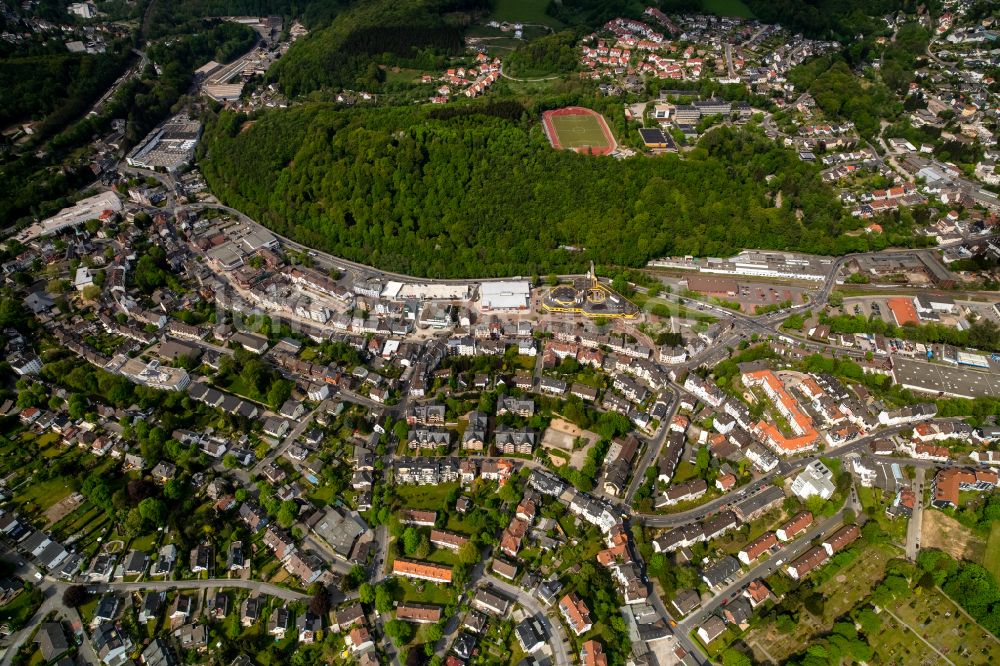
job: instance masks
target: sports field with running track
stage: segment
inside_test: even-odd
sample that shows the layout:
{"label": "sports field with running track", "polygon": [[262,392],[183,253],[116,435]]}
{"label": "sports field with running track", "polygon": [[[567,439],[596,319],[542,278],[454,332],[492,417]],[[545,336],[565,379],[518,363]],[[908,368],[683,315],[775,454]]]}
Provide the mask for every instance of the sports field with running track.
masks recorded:
{"label": "sports field with running track", "polygon": [[607,154],[615,149],[616,143],[603,117],[594,111],[578,107],[549,111],[542,115],[548,137],[553,147],[597,154]]}

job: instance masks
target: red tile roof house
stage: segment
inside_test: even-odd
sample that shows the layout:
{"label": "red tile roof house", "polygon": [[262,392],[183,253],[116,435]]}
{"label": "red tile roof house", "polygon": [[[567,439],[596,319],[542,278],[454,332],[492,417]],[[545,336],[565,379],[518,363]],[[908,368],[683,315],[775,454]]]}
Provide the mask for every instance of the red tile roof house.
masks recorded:
{"label": "red tile roof house", "polygon": [[757,579],[750,583],[744,593],[744,595],[749,601],[752,608],[756,607],[771,597],[771,593],[767,586],[761,580]]}
{"label": "red tile roof house", "polygon": [[771,532],[767,532],[745,546],[738,552],[738,559],[743,563],[748,565],[757,559],[771,548],[779,543],[775,533]]}
{"label": "red tile roof house", "polygon": [[792,540],[809,528],[813,521],[813,517],[811,513],[807,511],[803,511],[794,516],[776,530],[776,537],[783,542],[787,542]]}
{"label": "red tile roof house", "polygon": [[947,468],[940,471],[936,475],[932,486],[933,492],[931,502],[933,506],[940,508],[955,507],[959,504],[960,490],[990,491],[998,485],[998,473],[992,470]]}
{"label": "red tile roof house", "polygon": [[789,576],[795,580],[799,580],[805,577],[808,573],[822,565],[828,561],[830,556],[822,546],[816,546],[811,549],[788,565],[787,570]]}
{"label": "red tile roof house", "polygon": [[559,608],[562,615],[573,632],[578,636],[583,634],[590,630],[593,626],[589,614],[589,610],[583,601],[575,593],[571,593],[564,596],[560,601]]}
{"label": "red tile roof house", "polygon": [[823,541],[822,546],[830,557],[836,553],[842,550],[859,538],[861,534],[860,529],[857,525],[845,525]]}
{"label": "red tile roof house", "polygon": [[398,558],[393,563],[393,574],[400,576],[429,581],[437,583],[450,583],[452,580],[452,568],[447,566]]}
{"label": "red tile roof house", "polygon": [[396,619],[423,624],[435,623],[441,619],[441,607],[437,606],[420,604],[411,604],[407,605],[401,604],[396,608]]}
{"label": "red tile roof house", "polygon": [[436,547],[445,548],[455,551],[459,550],[460,547],[469,542],[469,538],[460,534],[443,530],[433,529],[430,534],[430,543]]}
{"label": "red tile roof house", "polygon": [[437,515],[436,511],[416,510],[404,510],[400,512],[400,522],[404,524],[433,527],[435,523]]}
{"label": "red tile roof house", "polygon": [[734,487],[737,480],[734,474],[729,473],[717,477],[715,484],[718,489],[722,491],[727,491]]}
{"label": "red tile roof house", "polygon": [[595,640],[589,640],[584,642],[581,648],[580,655],[581,662],[586,666],[607,666],[607,658],[603,650],[603,646]]}

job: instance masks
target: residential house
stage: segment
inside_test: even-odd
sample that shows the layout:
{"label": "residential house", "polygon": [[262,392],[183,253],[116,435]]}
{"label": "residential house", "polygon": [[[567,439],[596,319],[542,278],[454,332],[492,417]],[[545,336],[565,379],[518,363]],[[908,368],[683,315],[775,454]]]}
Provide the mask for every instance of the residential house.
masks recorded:
{"label": "residential house", "polygon": [[589,610],[584,602],[575,593],[571,593],[564,596],[559,603],[559,608],[560,612],[572,631],[578,636],[582,635],[591,629],[593,625],[590,616]]}

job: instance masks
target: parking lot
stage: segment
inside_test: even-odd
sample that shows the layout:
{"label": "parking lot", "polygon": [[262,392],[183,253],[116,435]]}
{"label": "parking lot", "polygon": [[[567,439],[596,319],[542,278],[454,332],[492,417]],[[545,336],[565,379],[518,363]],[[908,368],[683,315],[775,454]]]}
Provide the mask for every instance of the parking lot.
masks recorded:
{"label": "parking lot", "polygon": [[[861,296],[844,298],[842,309],[844,314],[852,316],[874,317],[892,325],[898,325],[888,304],[890,298],[909,298],[911,297],[887,296],[883,297],[871,296]],[[956,326],[960,320],[964,320],[969,312],[965,305],[972,305],[979,306],[974,310],[977,315],[984,316],[983,312],[993,309],[986,304],[957,303],[953,313],[938,312],[938,320],[919,320],[918,324],[937,323],[949,326]]]}
{"label": "parking lot", "polygon": [[873,316],[889,324],[895,325],[896,323],[888,306],[886,298],[866,297],[844,298],[843,311],[844,314],[854,316],[859,315],[869,318]]}

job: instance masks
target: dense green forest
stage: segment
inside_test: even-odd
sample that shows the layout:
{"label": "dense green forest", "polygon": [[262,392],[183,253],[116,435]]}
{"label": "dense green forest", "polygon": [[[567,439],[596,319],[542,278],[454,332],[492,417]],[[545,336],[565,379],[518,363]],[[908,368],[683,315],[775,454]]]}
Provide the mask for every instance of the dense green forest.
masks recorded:
{"label": "dense green forest", "polygon": [[117,78],[124,70],[129,59],[130,52],[124,43],[116,43],[107,54],[70,53],[65,51],[55,54],[10,57],[0,60],[0,87],[4,92],[5,103],[0,106],[0,127],[6,127],[12,122],[45,119],[37,131],[47,135],[53,128],[58,129],[83,114]]}
{"label": "dense green forest", "polygon": [[883,54],[881,62],[880,74],[885,84],[898,93],[906,95],[909,85],[914,79],[914,70],[918,67],[917,58],[926,56],[926,49],[931,36],[931,32],[916,23],[911,23],[901,27],[898,31],[894,40],[887,45]]}
{"label": "dense green forest", "polygon": [[95,134],[108,131],[112,118],[126,118],[126,146],[134,145],[154,127],[168,117],[192,83],[194,69],[210,59],[242,52],[250,48],[256,38],[255,33],[246,26],[230,23],[217,23],[204,26],[196,33],[150,49],[149,54],[161,69],[159,75],[151,65],[139,76],[126,83],[103,109],[102,114],[85,118],[53,137],[46,145],[47,152],[43,155],[33,152],[27,152],[0,167],[0,180],[6,187],[0,189],[0,218],[12,224],[29,216],[41,217],[51,214],[68,203],[64,196],[94,179],[89,160],[75,160],[72,153],[90,141]]}
{"label": "dense green forest", "polygon": [[646,6],[657,3],[644,2],[640,0],[561,0],[550,2],[546,9],[548,14],[567,24],[591,27],[596,27],[616,17],[623,16],[640,17]]}
{"label": "dense green forest", "polygon": [[881,81],[856,76],[848,65],[838,56],[824,56],[810,61],[790,71],[788,77],[797,89],[809,91],[824,112],[833,117],[842,117],[854,122],[862,136],[871,137],[878,133],[880,119],[885,118],[893,119],[899,116],[902,107],[892,92]]}
{"label": "dense green forest", "polygon": [[391,54],[396,59],[416,58],[427,52],[457,54],[463,51],[462,28],[471,21],[472,13],[489,9],[489,0],[367,0],[363,2],[356,2],[336,16],[328,26],[315,30],[295,43],[285,56],[269,71],[269,79],[278,82],[286,93],[293,96],[300,95],[324,88],[348,88],[373,89],[383,80],[384,74],[377,66],[380,54]]}
{"label": "dense green forest", "polygon": [[900,9],[913,13],[920,2],[916,0],[744,0],[760,21],[768,23],[779,23],[793,32],[799,32],[808,37],[817,38],[836,39],[842,42],[851,42],[859,33],[868,35],[885,29],[885,23],[879,18]]}
{"label": "dense green forest", "polygon": [[[619,161],[550,150],[532,109],[518,121],[475,114],[436,121],[428,110],[379,109],[340,111],[317,103],[265,114],[247,126],[245,117],[228,112],[209,122],[203,146],[202,168],[215,194],[281,233],[345,257],[406,273],[438,277],[510,275],[582,270],[592,258],[598,263],[639,266],[654,257],[670,254],[721,255],[749,246],[833,253],[868,247],[866,238],[841,236],[853,222],[810,167],[756,133],[727,129],[712,131],[688,157],[668,156]],[[771,201],[780,190],[783,206],[776,209]],[[585,248],[581,253],[564,250],[561,246]]]}
{"label": "dense green forest", "polygon": [[540,38],[522,46],[506,57],[504,65],[506,72],[516,77],[533,77],[556,74],[564,74],[574,71],[578,64],[578,55],[575,45],[576,37],[573,31],[564,31]]}

